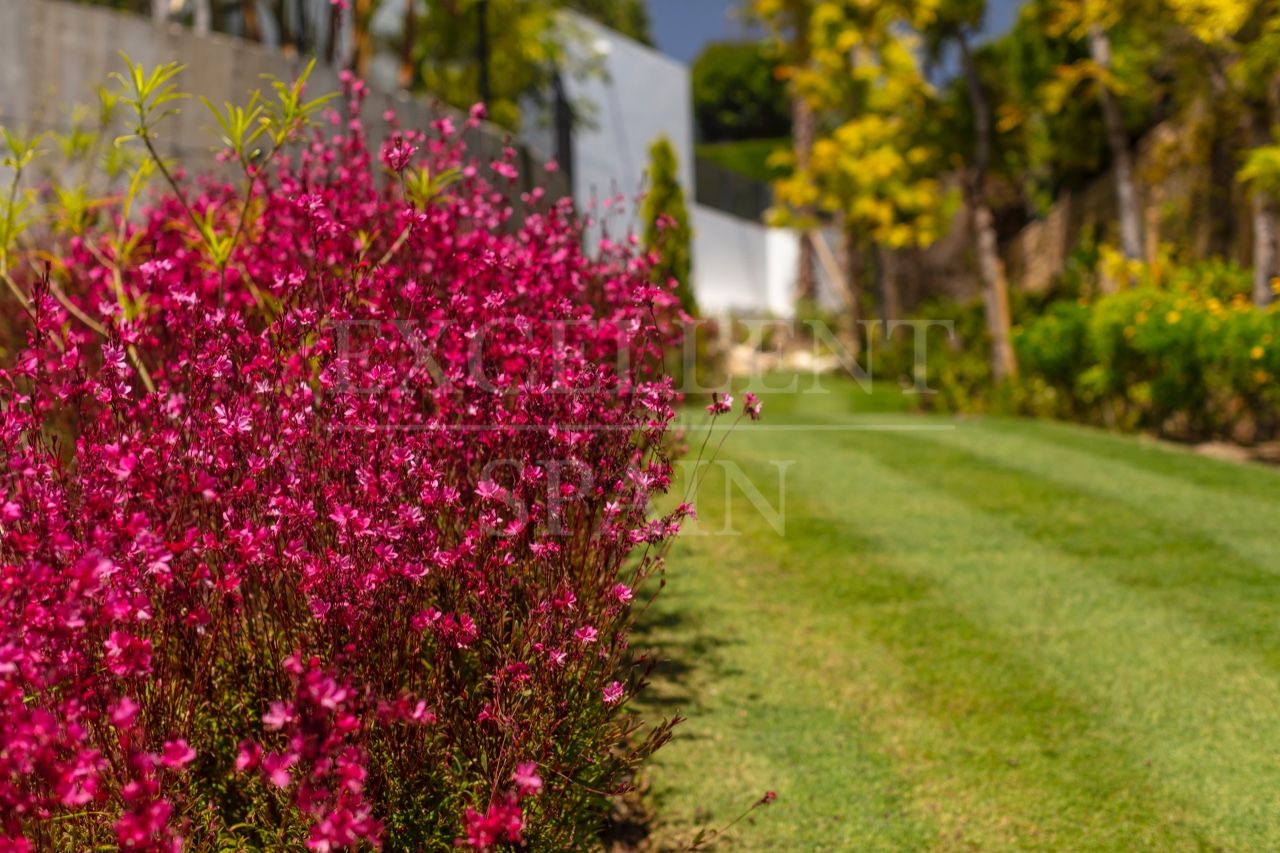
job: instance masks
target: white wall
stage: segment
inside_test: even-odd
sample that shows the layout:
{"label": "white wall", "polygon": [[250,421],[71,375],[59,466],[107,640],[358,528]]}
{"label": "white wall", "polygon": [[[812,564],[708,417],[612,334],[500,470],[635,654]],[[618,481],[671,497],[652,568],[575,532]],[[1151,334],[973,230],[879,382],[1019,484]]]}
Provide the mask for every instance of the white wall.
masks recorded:
{"label": "white wall", "polygon": [[[693,256],[695,292],[700,310],[707,314],[767,315],[782,318],[794,317],[800,248],[799,233],[788,229],[772,228],[702,205],[693,206]],[[836,285],[819,262],[815,270],[818,303],[828,310],[842,310],[845,304]],[[829,244],[835,243],[829,233]]]}
{"label": "white wall", "polygon": [[790,315],[799,245],[793,232],[771,228],[701,205],[694,205],[692,223],[694,231],[693,258],[695,293],[700,310],[708,315],[724,313]]}
{"label": "white wall", "polygon": [[[588,104],[589,123],[574,128],[574,196],[581,210],[594,201],[622,193],[627,205],[624,214],[607,217],[610,234],[639,229],[635,198],[645,190],[649,147],[657,137],[666,135],[675,147],[694,234],[692,249],[694,290],[700,309],[707,314],[731,314],[792,316],[799,245],[795,232],[775,229],[694,202],[694,137],[690,74],[686,66],[579,15],[566,13],[564,26],[571,65],[580,69],[595,62],[603,73],[566,77],[566,87],[571,100]],[[553,150],[552,134],[544,119],[540,125],[530,124],[522,134],[532,147],[549,157]]]}
{"label": "white wall", "polygon": [[597,64],[600,72],[566,78],[566,88],[571,101],[588,104],[586,120],[574,130],[574,170],[575,198],[583,208],[593,199],[603,199],[620,192],[635,208],[633,201],[646,187],[650,145],[661,136],[666,136],[674,147],[679,165],[679,179],[690,201],[693,193],[693,119],[689,69],[684,65],[579,15],[568,14],[566,26],[570,31],[568,50],[577,65]]}

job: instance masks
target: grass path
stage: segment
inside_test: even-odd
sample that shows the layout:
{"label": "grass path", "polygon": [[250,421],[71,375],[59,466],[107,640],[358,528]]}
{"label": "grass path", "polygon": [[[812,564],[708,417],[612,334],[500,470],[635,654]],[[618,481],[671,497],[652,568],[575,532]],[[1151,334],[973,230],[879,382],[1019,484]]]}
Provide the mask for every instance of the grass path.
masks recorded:
{"label": "grass path", "polygon": [[658,759],[652,778],[666,841],[688,837],[694,825],[723,825],[767,789],[777,789],[780,800],[733,830],[730,850],[1060,849],[1280,849],[1280,472],[1206,459],[1174,449],[1063,425],[992,419],[957,421],[855,411],[864,396],[770,396],[763,429],[746,425],[729,439],[720,457],[752,477],[768,500],[777,503],[778,460],[787,460],[785,533],[775,532],[740,488],[726,489],[721,469],[712,469],[698,496],[700,523],[673,551],[668,584],[638,640],[659,647],[667,658],[651,702],[690,718]]}

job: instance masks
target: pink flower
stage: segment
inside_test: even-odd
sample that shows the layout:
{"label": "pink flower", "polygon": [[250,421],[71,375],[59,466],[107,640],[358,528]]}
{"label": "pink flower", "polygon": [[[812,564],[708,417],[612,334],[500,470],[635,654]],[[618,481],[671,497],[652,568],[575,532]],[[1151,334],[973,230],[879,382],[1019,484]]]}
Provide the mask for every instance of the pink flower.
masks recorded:
{"label": "pink flower", "polygon": [[713,392],[712,397],[712,403],[706,407],[707,412],[713,416],[726,413],[732,411],[733,397],[729,394],[722,395],[717,392]]}
{"label": "pink flower", "polygon": [[390,171],[398,173],[404,170],[418,149],[400,137],[394,137],[385,143],[382,150],[382,161]]}
{"label": "pink flower", "polygon": [[[472,846],[519,844],[526,821],[520,803],[561,794],[540,777],[553,766],[518,759],[554,755],[564,738],[598,746],[581,755],[615,783],[600,705],[564,730],[563,711],[587,683],[618,704],[632,691],[620,683],[628,628],[616,618],[639,595],[608,572],[625,565],[631,585],[650,577],[679,517],[652,512],[674,478],[666,447],[678,397],[661,361],[680,342],[679,306],[634,238],[599,240],[569,202],[511,185],[518,152],[467,151],[471,135],[445,117],[422,129],[393,125],[387,145],[371,151],[360,117],[365,86],[344,72],[344,102],[321,113],[274,157],[255,159],[249,208],[221,173],[183,175],[184,200],[161,187],[125,211],[120,197],[107,197],[75,232],[34,221],[10,268],[33,310],[3,310],[0,349],[0,419],[0,741],[0,831],[56,839],[48,819],[78,810],[76,833],[131,849],[173,853],[185,828],[229,816],[190,812],[192,773],[239,773],[235,783],[270,795],[301,823],[290,837],[314,850],[378,849],[387,772],[412,787],[443,768],[442,797],[474,807],[459,834]],[[515,732],[521,744],[484,800],[450,768],[479,766],[486,737]],[[185,721],[188,708],[252,709],[262,730],[202,739]],[[428,206],[407,198],[393,172],[418,166],[454,182]],[[206,230],[189,211],[231,241],[225,270],[210,264]],[[546,836],[565,838],[556,803],[545,803]],[[123,236],[138,251],[111,253],[119,277],[99,257]],[[390,766],[393,754],[417,756],[418,765]],[[48,216],[44,185],[31,216]],[[465,737],[480,718],[483,738]]]}
{"label": "pink flower", "polygon": [[527,761],[518,764],[512,778],[521,794],[526,796],[536,794],[541,790],[543,783],[541,779],[537,774],[537,766],[535,762]]}
{"label": "pink flower", "polygon": [[121,697],[118,701],[110,710],[110,719],[113,725],[121,729],[131,729],[136,720],[140,707],[127,695]]}
{"label": "pink flower", "polygon": [[123,631],[116,630],[111,632],[104,644],[107,652],[106,659],[108,669],[113,675],[120,676],[143,675],[150,671],[151,657],[151,645],[149,640],[135,637]]}
{"label": "pink flower", "polygon": [[487,850],[504,840],[514,844],[522,843],[523,816],[520,804],[513,799],[491,804],[485,813],[481,813],[472,808],[466,810],[465,819],[468,837],[458,841],[477,850]]}
{"label": "pink flower", "polygon": [[165,766],[172,769],[181,769],[196,759],[196,753],[183,738],[165,742],[160,762]]}
{"label": "pink flower", "polygon": [[152,843],[159,840],[167,826],[169,818],[172,813],[172,806],[165,800],[159,799],[153,801],[141,803],[126,811],[116,823],[116,832],[118,843],[122,849],[152,849]]}
{"label": "pink flower", "polygon": [[262,756],[261,763],[263,774],[269,783],[279,788],[286,788],[291,784],[290,768],[296,759],[292,756],[284,755],[277,753],[267,753]]}
{"label": "pink flower", "polygon": [[244,739],[239,745],[234,767],[237,772],[243,772],[254,769],[260,764],[263,750],[259,745]]}
{"label": "pink flower", "polygon": [[495,499],[503,494],[505,490],[494,481],[488,479],[480,481],[475,493],[485,500]]}
{"label": "pink flower", "polygon": [[282,728],[293,719],[293,714],[289,704],[282,702],[276,701],[271,703],[269,711],[263,715],[262,720],[265,727],[271,730],[278,730]]}

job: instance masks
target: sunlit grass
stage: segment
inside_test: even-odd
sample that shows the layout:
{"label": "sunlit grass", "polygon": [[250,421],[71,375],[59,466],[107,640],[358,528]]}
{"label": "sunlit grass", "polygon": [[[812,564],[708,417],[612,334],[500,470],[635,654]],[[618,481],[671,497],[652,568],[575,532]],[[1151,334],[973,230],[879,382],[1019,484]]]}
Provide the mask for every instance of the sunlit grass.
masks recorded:
{"label": "sunlit grass", "polygon": [[640,642],[657,645],[670,661],[660,674],[652,702],[690,718],[651,773],[663,840],[688,839],[694,826],[725,824],[769,788],[780,800],[734,828],[728,849],[1276,849],[1280,843],[1280,552],[1275,543],[1280,507],[1280,472],[1207,459],[1142,441],[1062,425],[1013,420],[952,420],[883,412],[885,402],[846,388],[830,395],[769,395],[761,427],[746,424],[727,441],[720,458],[744,471],[775,510],[779,504],[778,463],[786,464],[784,529],[780,534],[736,484],[726,496],[724,469],[712,468],[699,494],[700,525],[675,548],[663,595]]}

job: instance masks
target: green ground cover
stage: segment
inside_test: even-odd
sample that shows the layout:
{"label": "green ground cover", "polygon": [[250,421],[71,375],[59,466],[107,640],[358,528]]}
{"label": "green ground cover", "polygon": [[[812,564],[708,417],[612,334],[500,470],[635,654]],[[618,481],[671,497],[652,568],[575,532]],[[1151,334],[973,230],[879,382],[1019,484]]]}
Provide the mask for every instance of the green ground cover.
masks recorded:
{"label": "green ground cover", "polygon": [[725,491],[724,469],[712,467],[698,495],[699,527],[682,537],[671,557],[667,586],[637,643],[657,646],[669,660],[658,672],[651,706],[689,717],[650,773],[663,842],[677,843],[699,825],[723,825],[769,788],[780,798],[733,829],[726,850],[911,849],[1280,849],[1280,472],[1204,458],[1180,449],[1063,424],[1006,419],[949,419],[883,411],[885,398],[830,384],[836,394],[767,396],[766,420],[733,433],[719,456],[749,476],[776,510],[779,461],[787,461],[783,533],[777,532],[740,487]]}

